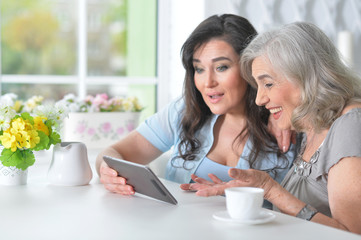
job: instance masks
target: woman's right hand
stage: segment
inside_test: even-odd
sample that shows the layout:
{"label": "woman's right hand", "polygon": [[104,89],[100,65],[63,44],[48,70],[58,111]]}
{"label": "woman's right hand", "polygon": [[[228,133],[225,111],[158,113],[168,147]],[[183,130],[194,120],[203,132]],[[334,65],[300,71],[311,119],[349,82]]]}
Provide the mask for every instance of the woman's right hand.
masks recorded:
{"label": "woman's right hand", "polygon": [[128,185],[127,184],[126,179],[120,176],[118,176],[118,174],[115,170],[111,168],[103,161],[100,166],[100,181],[104,186],[105,188],[111,192],[120,194],[125,195],[132,195],[136,194],[132,186]]}
{"label": "woman's right hand", "polygon": [[296,132],[293,130],[289,129],[283,130],[277,127],[276,122],[275,124],[275,119],[270,115],[268,123],[268,130],[276,139],[280,150],[284,151],[282,152],[286,152],[288,151],[291,144],[291,143],[295,144],[296,142]]}
{"label": "woman's right hand", "polygon": [[100,153],[98,155],[96,161],[96,169],[101,181],[106,189],[112,192],[124,195],[131,195],[135,194],[134,188],[130,185],[128,185],[126,179],[118,175],[116,171],[108,166],[103,159],[104,156],[109,156],[121,159],[125,159],[128,161],[133,162],[144,165],[149,164],[153,160],[160,156],[164,152],[162,152],[157,148],[152,145],[148,140],[135,130],[133,131],[113,145],[105,149]]}

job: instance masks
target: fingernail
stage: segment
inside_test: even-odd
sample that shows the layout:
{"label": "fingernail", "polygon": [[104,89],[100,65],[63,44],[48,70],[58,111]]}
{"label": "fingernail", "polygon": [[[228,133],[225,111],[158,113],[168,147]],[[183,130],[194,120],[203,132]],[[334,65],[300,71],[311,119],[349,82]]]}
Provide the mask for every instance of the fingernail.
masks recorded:
{"label": "fingernail", "polygon": [[286,152],[286,146],[283,146],[283,152]]}

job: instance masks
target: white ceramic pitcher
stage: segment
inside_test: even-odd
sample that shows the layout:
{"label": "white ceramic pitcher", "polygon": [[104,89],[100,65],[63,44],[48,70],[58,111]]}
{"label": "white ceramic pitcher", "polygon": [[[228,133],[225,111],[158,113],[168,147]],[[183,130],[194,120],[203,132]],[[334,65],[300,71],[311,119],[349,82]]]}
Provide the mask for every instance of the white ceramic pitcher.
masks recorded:
{"label": "white ceramic pitcher", "polygon": [[63,143],[56,144],[53,149],[53,154],[52,161],[49,168],[48,173],[48,181],[52,184],[57,185],[70,186],[74,186],[85,185],[89,183],[92,178],[92,171],[89,164],[88,158],[87,149],[85,144],[80,142],[61,142]]}

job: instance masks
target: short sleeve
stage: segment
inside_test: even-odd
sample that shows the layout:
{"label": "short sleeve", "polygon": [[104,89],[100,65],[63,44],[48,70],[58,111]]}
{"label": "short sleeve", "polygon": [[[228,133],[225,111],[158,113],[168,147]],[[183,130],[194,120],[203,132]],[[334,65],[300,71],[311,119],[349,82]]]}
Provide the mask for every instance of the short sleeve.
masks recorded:
{"label": "short sleeve", "polygon": [[348,157],[361,157],[361,108],[351,110],[347,113],[338,118],[333,124],[330,129],[320,152],[319,159],[322,159],[317,169],[317,175],[320,176],[328,173],[329,169],[343,158]]}
{"label": "short sleeve", "polygon": [[167,151],[174,145],[178,138],[180,129],[180,116],[183,111],[184,107],[184,103],[182,99],[176,99],[170,103],[164,108],[160,111],[148,118],[142,123],[138,127],[136,130],[150,142],[154,146],[163,152]]}

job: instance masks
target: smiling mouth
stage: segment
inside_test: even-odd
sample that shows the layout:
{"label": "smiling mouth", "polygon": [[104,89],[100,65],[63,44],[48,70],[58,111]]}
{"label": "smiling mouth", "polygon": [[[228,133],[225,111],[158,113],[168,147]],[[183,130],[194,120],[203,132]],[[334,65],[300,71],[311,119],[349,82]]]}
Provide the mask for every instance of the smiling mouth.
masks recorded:
{"label": "smiling mouth", "polygon": [[220,94],[218,95],[209,95],[210,98],[213,99],[221,98],[223,95],[224,94]]}
{"label": "smiling mouth", "polygon": [[271,114],[274,114],[279,112],[282,111],[282,107],[277,107],[279,108],[273,108],[269,110]]}

